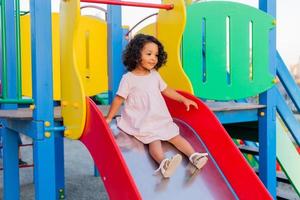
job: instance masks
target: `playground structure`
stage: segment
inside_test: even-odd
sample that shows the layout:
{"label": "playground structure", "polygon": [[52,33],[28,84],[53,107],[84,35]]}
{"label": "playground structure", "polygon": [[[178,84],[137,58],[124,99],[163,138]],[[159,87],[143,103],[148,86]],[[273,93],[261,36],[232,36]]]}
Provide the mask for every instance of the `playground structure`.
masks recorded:
{"label": "playground structure", "polygon": [[[80,0],[61,1],[60,16],[51,15],[51,1],[32,0],[30,5],[31,35],[31,61],[21,59],[20,49],[21,43],[19,10],[17,1],[3,1],[1,6],[2,34],[2,92],[0,117],[3,125],[1,132],[3,139],[4,199],[19,199],[18,139],[20,131],[34,140],[35,199],[63,199],[64,192],[63,147],[63,137],[81,140],[89,150],[98,168],[107,191],[111,199],[137,199],[154,197],[163,199],[171,194],[178,198],[183,194],[185,198],[198,192],[208,198],[231,199],[267,199],[276,198],[276,157],[299,196],[300,188],[300,173],[296,171],[300,166],[300,159],[295,147],[300,145],[299,125],[275,85],[277,76],[290,96],[299,112],[300,106],[300,92],[280,56],[276,51],[276,22],[275,1],[259,0],[260,10],[237,3],[218,1],[192,3],[179,0],[166,0],[159,4],[131,3],[121,2],[125,5],[161,8],[157,17],[157,22],[140,31],[155,35],[164,45],[169,56],[169,62],[160,72],[170,87],[185,91],[183,93],[196,101],[200,107],[199,111],[185,112],[176,102],[166,99],[168,107],[175,121],[180,127],[182,132],[197,149],[207,150],[210,160],[207,166],[188,187],[177,186],[183,182],[185,163],[181,166],[178,175],[171,178],[168,189],[156,194],[143,190],[146,178],[141,173],[153,170],[156,166],[146,157],[147,151],[136,154],[135,149],[123,151],[116,138],[123,135],[107,125],[100,111],[88,96],[107,90],[111,100],[116,91],[122,74],[121,53],[125,42],[124,38],[125,32],[121,27],[121,8],[112,5],[107,7],[107,23],[98,21],[89,26],[80,15]],[[236,138],[259,142],[259,180],[227,133]],[[221,100],[237,100],[259,95],[259,104],[214,102],[205,104],[191,94],[204,99]],[[53,99],[60,100],[63,123],[54,120]],[[91,41],[99,44],[93,52],[104,52],[97,63],[93,60]],[[132,165],[132,156],[146,164],[138,169]],[[52,36],[54,30],[50,28],[60,21],[60,35]],[[83,0],[85,2],[121,4],[117,1]],[[21,82],[21,73],[32,73],[32,84],[23,77]],[[31,104],[32,113],[27,109],[19,109],[20,104]],[[157,179],[148,177],[147,184],[153,188]],[[102,30],[94,35],[95,29],[89,28],[101,24]],[[56,57],[58,48],[55,44],[60,37],[60,55]],[[95,40],[97,34],[103,34],[102,43]],[[105,37],[109,38],[106,51],[98,47],[106,46]],[[287,134],[283,124],[287,127],[293,140]],[[170,155],[175,150],[166,146]],[[22,98],[32,95],[32,99]],[[217,117],[210,111],[208,107],[214,111]],[[87,17],[86,21],[93,20]],[[79,59],[82,54],[85,58]],[[108,70],[109,77],[105,76]],[[20,67],[22,61],[24,66]]]}

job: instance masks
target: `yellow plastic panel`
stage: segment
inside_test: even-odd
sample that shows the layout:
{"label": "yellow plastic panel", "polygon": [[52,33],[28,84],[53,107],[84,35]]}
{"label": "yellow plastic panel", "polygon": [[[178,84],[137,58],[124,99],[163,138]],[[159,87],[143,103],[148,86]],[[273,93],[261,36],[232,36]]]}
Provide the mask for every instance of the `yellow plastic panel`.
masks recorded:
{"label": "yellow plastic panel", "polygon": [[140,29],[137,33],[145,34],[150,35],[157,37],[157,32],[156,30],[157,26],[156,28],[156,23],[152,23],[150,24],[149,24],[146,26]]}
{"label": "yellow plastic panel", "polygon": [[77,67],[75,47],[76,47],[76,38],[78,33],[78,29],[80,17],[80,0],[69,0],[67,1],[61,1],[60,8],[61,8],[60,17],[60,25],[61,57],[61,95],[62,115],[65,128],[66,126],[65,136],[71,139],[79,139],[84,129],[86,117],[86,105],[84,89],[79,72]]}
{"label": "yellow plastic panel", "polygon": [[108,76],[107,43],[107,26],[106,22],[95,17],[89,16],[81,16],[80,21],[80,25],[76,42],[76,56],[79,72],[81,75],[85,90],[87,96],[91,96],[108,90]]}
{"label": "yellow plastic panel", "polygon": [[180,48],[181,40],[183,33],[186,21],[186,17],[185,2],[182,0],[163,0],[162,2],[165,4],[173,4],[174,8],[168,11],[164,10],[160,10],[157,19],[157,35],[158,39],[162,42],[168,55],[168,61],[166,65],[159,70],[160,73],[168,84],[171,87],[178,90],[181,90],[193,93],[192,85],[185,73],[182,67],[180,59]]}
{"label": "yellow plastic panel", "polygon": [[[25,96],[32,97],[32,85],[31,62],[31,48],[30,25],[30,15],[26,15],[21,17],[21,49],[22,49],[21,53],[22,75],[22,94]],[[59,41],[59,16],[57,13],[53,13],[52,16],[52,51],[53,73],[53,97],[56,101],[60,99],[60,71],[59,67],[60,63],[59,56],[60,56]]]}
{"label": "yellow plastic panel", "polygon": [[[81,76],[83,81],[85,91],[88,96],[91,96],[108,90],[107,62],[107,25],[105,21],[91,16],[81,16],[78,29],[78,33],[76,37],[76,54],[76,58]],[[21,36],[22,58],[22,92],[24,96],[32,97],[31,80],[31,61],[30,16],[26,15],[21,17]],[[59,15],[56,13],[52,13],[52,33],[53,77],[53,94],[55,100],[60,100],[60,58],[59,19]]]}

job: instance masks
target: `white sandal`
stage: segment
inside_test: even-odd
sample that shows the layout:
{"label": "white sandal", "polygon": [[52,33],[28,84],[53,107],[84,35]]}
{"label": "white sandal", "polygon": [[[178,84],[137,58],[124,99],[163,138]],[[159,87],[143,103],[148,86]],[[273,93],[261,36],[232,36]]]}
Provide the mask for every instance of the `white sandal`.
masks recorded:
{"label": "white sandal", "polygon": [[155,170],[155,174],[156,173],[160,171],[162,175],[164,178],[168,178],[171,177],[176,170],[177,168],[180,164],[182,160],[182,156],[180,154],[176,154],[176,155],[172,157],[169,159],[167,158],[162,161],[161,162],[158,169]]}
{"label": "white sandal", "polygon": [[208,153],[201,153],[195,152],[197,153],[193,153],[189,158],[190,162],[198,169],[200,169],[206,164],[208,160],[207,155],[208,157]]}

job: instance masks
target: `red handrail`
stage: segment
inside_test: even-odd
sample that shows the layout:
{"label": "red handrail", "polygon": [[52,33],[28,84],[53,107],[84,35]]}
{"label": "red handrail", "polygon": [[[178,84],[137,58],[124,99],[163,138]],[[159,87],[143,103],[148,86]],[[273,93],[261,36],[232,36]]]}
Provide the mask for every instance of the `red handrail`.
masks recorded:
{"label": "red handrail", "polygon": [[136,7],[156,8],[161,9],[170,10],[174,8],[173,4],[157,4],[149,3],[131,2],[124,1],[106,0],[81,0],[81,2],[94,3],[106,4],[115,5],[131,6]]}

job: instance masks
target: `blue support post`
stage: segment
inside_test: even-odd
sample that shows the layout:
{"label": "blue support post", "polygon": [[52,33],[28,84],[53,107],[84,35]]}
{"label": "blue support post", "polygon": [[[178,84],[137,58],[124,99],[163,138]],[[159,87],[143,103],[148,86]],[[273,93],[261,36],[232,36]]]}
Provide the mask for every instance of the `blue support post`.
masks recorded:
{"label": "blue support post", "polygon": [[18,140],[19,134],[16,132],[5,128],[2,130],[3,142],[3,167],[4,171],[3,182],[4,180],[3,189],[4,187],[3,198],[5,200],[18,200],[20,197],[19,175],[18,160],[18,144],[19,146]]}
{"label": "blue support post", "polygon": [[[58,193],[58,199],[65,199],[65,192],[64,173],[64,142],[63,131],[59,132],[56,132],[55,135],[55,140],[56,154],[55,159],[56,157],[55,165],[56,163],[56,176]],[[55,122],[55,126],[60,126],[62,125],[58,122]]]}
{"label": "blue support post", "polygon": [[[53,98],[52,59],[52,39],[51,16],[51,0],[31,0],[30,2],[31,16],[31,36],[32,58],[32,76],[33,96],[35,104],[35,109],[33,113],[33,120],[36,121],[50,122],[50,127],[54,127]],[[64,168],[57,169],[57,154],[55,146],[57,141],[53,131],[42,133],[45,137],[42,139],[34,141],[34,152],[33,154],[35,166],[34,178],[35,186],[35,199],[39,200],[40,199],[44,200],[59,199],[59,191],[60,187],[57,179],[58,174],[56,170],[62,170]]]}
{"label": "blue support post", "polygon": [[[12,200],[19,199],[19,179],[18,156],[18,139],[19,135],[14,131],[9,130],[4,127],[0,130],[3,138],[3,165],[4,171],[3,180],[4,186],[3,199],[8,200]],[[7,68],[7,74],[3,74],[7,77],[7,91],[7,98],[15,99],[17,96],[17,80],[16,73],[17,69],[16,60],[16,48],[15,27],[15,14],[14,1],[2,1],[2,5],[5,10],[5,20],[3,26],[6,27],[5,36],[2,41],[5,45],[4,49],[2,49],[2,61],[5,57]],[[16,109],[18,105],[14,104],[2,104],[0,109]]]}
{"label": "blue support post", "polygon": [[122,62],[122,39],[123,33],[121,21],[121,8],[122,7],[118,6],[109,5],[107,10],[108,14],[107,20],[108,26],[108,49],[109,63],[108,61],[109,67],[109,101],[111,104],[113,97],[114,97],[116,93],[118,88],[119,82],[124,72],[124,68]]}
{"label": "blue support post", "polygon": [[[264,104],[268,107],[260,111],[259,124],[259,174],[261,179],[275,200],[276,198],[276,105],[275,86],[270,89],[259,96],[260,104]],[[276,77],[276,27],[270,33],[269,58],[269,68],[271,73]],[[276,18],[276,0],[259,0],[259,8],[264,11]]]}
{"label": "blue support post", "polygon": [[[1,80],[0,80],[2,84],[2,76],[3,62],[3,56],[2,43],[3,45],[2,36],[2,31],[0,31],[0,78]],[[0,143],[3,147],[2,132],[2,127],[0,130]],[[3,158],[3,148],[0,148],[0,159]],[[2,98],[2,85],[1,83],[0,86],[0,95]],[[2,25],[1,27],[3,27]]]}

